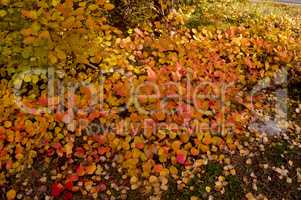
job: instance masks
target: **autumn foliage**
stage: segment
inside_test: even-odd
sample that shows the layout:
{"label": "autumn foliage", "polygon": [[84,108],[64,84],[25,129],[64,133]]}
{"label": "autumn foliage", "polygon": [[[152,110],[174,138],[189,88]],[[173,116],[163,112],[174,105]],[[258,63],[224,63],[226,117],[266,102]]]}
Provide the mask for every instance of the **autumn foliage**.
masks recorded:
{"label": "autumn foliage", "polygon": [[[48,195],[58,198],[72,199],[75,194],[97,198],[102,195],[110,195],[110,188],[133,190],[139,189],[149,195],[153,191],[158,194],[165,190],[170,177],[184,181],[205,166],[208,159],[224,163],[224,152],[234,152],[240,149],[240,139],[245,136],[248,123],[252,118],[252,108],[266,109],[267,105],[256,96],[256,104],[252,104],[250,90],[261,80],[268,77],[272,79],[277,72],[284,69],[296,71],[296,67],[300,61],[300,32],[295,20],[273,16],[255,17],[240,23],[215,26],[194,25],[184,10],[171,9],[160,19],[151,19],[125,31],[112,22],[110,17],[116,6],[108,1],[102,0],[83,1],[79,0],[25,1],[0,0],[0,80],[0,186],[15,190],[7,190],[7,199],[14,199],[18,190],[14,185],[14,179],[20,179],[29,171],[43,177],[39,181],[47,186]],[[16,99],[28,108],[32,112],[22,112],[16,103]],[[53,81],[54,91],[50,96],[48,84]],[[54,79],[50,81],[49,74],[54,68]],[[73,91],[69,88],[77,84],[81,84]],[[94,90],[89,89],[88,85],[92,85]],[[99,127],[94,130],[91,124]],[[204,18],[209,14],[204,11]],[[127,130],[120,128],[127,126]]]}

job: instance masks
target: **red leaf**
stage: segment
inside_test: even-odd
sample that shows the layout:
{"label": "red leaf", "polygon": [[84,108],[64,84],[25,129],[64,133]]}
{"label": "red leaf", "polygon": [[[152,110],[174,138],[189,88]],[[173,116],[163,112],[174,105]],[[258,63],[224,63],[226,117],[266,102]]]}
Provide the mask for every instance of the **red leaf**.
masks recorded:
{"label": "red leaf", "polygon": [[94,111],[96,112],[94,112],[90,113],[88,117],[89,120],[92,121],[97,118],[98,118],[103,114],[99,112]]}
{"label": "red leaf", "polygon": [[71,200],[73,198],[73,194],[71,192],[67,192],[66,194],[65,192],[63,199],[66,200]]}
{"label": "red leaf", "polygon": [[70,175],[70,178],[69,176],[68,181],[75,182],[73,181],[78,181],[79,177],[76,175]]}
{"label": "red leaf", "polygon": [[38,104],[44,106],[48,105],[48,99],[45,97],[40,97],[38,101]]}
{"label": "red leaf", "polygon": [[103,136],[95,135],[94,138],[97,142],[101,145],[105,143],[105,136]]}
{"label": "red leaf", "polygon": [[53,147],[58,150],[61,150],[62,149],[62,145],[60,143],[57,143],[53,144]]}
{"label": "red leaf", "polygon": [[52,149],[48,149],[47,152],[47,156],[50,157],[54,154],[54,150]]}
{"label": "red leaf", "polygon": [[59,112],[56,112],[55,115],[55,120],[59,122],[61,122],[62,121],[64,116],[63,113]]}
{"label": "red leaf", "polygon": [[176,158],[177,162],[181,164],[185,164],[186,158],[185,159],[185,155],[182,154],[178,154]]}
{"label": "red leaf", "polygon": [[59,195],[63,192],[64,188],[62,184],[58,183],[54,183],[53,185],[52,183],[51,192],[52,196],[56,197],[61,196]]}
{"label": "red leaf", "polygon": [[84,157],[85,151],[82,147],[77,147],[75,151],[75,154],[73,154],[77,157]]}
{"label": "red leaf", "polygon": [[100,183],[97,187],[100,192],[101,192],[105,191],[107,187],[106,186],[104,183]]}
{"label": "red leaf", "polygon": [[140,142],[141,143],[137,143],[136,142],[135,147],[139,149],[143,149],[144,147],[144,143]]}
{"label": "red leaf", "polygon": [[109,149],[111,148],[105,147],[99,147],[98,149],[98,153],[101,155],[103,155],[111,150]]}
{"label": "red leaf", "polygon": [[65,185],[65,188],[69,190],[72,190],[73,186],[73,182],[71,181],[67,181]]}

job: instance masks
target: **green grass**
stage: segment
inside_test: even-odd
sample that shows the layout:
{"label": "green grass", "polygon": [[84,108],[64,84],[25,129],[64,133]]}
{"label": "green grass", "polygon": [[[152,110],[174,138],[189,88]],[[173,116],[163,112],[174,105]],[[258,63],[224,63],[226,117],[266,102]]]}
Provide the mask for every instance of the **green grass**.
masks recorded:
{"label": "green grass", "polygon": [[228,184],[226,188],[226,191],[225,195],[226,199],[233,200],[238,200],[242,199],[244,195],[243,186],[242,186],[243,184],[240,179],[236,176],[231,175],[226,177],[226,182],[227,180]]}

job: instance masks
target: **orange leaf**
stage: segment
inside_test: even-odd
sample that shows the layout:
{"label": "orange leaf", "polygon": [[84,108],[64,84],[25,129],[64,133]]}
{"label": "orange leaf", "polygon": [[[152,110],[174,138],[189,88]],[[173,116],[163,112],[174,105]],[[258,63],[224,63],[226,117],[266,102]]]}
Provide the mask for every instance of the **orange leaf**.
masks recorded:
{"label": "orange leaf", "polygon": [[86,172],[90,175],[91,175],[95,172],[96,168],[96,166],[94,163],[90,165],[86,167],[85,168]]}
{"label": "orange leaf", "polygon": [[26,17],[27,18],[33,19],[37,19],[37,12],[36,11],[22,10],[21,11],[22,16]]}
{"label": "orange leaf", "polygon": [[212,137],[210,135],[206,135],[203,139],[203,143],[206,145],[208,145],[212,143]]}
{"label": "orange leaf", "polygon": [[11,200],[15,199],[16,195],[16,191],[13,189],[9,190],[6,194],[7,200]]}
{"label": "orange leaf", "polygon": [[150,67],[147,67],[148,79],[150,81],[155,81],[157,79],[157,75],[155,71]]}
{"label": "orange leaf", "polygon": [[22,41],[26,44],[31,44],[35,41],[35,37],[29,36],[30,37],[27,37]]}
{"label": "orange leaf", "polygon": [[21,33],[23,36],[28,36],[32,35],[33,31],[32,28],[25,28],[27,29],[23,29],[22,28]]}
{"label": "orange leaf", "polygon": [[164,167],[160,164],[156,164],[154,167],[154,171],[158,173],[160,173],[163,168]]}
{"label": "orange leaf", "polygon": [[154,114],[156,119],[159,121],[163,121],[164,120],[166,116],[164,112],[162,111],[158,111],[160,112],[157,112]]}
{"label": "orange leaf", "polygon": [[191,149],[191,153],[193,156],[197,156],[199,154],[199,150],[194,147]]}

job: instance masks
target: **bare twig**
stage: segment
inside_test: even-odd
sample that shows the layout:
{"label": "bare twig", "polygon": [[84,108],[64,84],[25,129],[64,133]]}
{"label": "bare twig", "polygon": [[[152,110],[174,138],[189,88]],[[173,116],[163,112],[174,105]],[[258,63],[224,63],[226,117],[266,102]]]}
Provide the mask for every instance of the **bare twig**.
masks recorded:
{"label": "bare twig", "polygon": [[90,63],[87,63],[88,66],[94,69],[98,69],[96,66]]}

